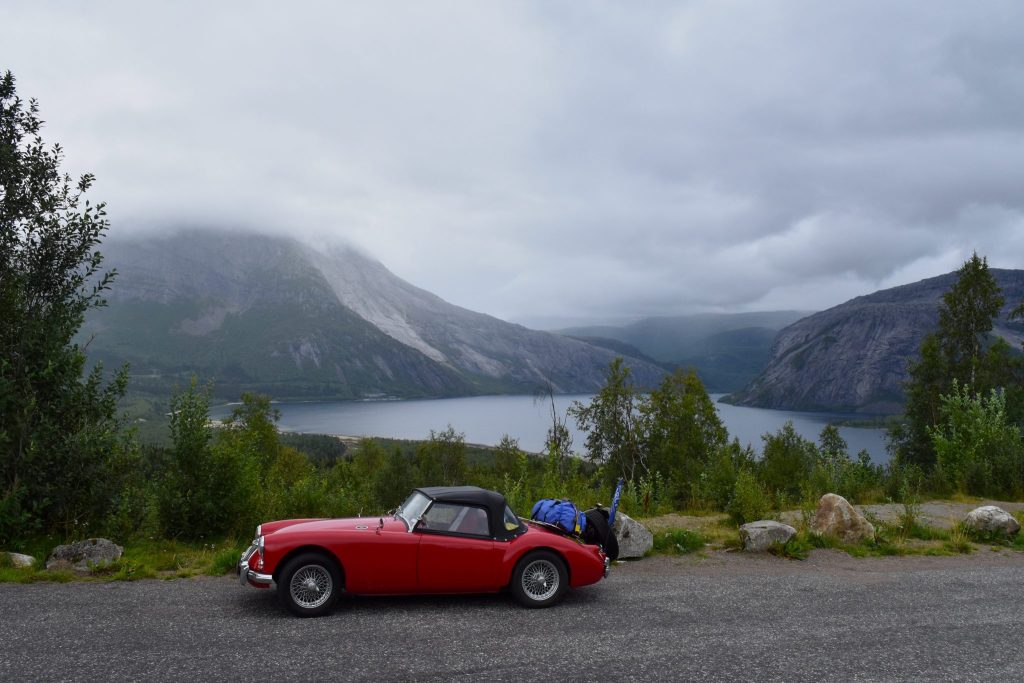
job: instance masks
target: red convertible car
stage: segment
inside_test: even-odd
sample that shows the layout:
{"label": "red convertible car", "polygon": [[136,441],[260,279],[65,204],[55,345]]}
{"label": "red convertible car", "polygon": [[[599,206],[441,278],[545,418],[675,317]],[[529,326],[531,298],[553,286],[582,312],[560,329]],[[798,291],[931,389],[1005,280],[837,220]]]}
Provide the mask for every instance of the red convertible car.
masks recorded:
{"label": "red convertible car", "polygon": [[300,519],[265,523],[257,527],[255,540],[240,558],[237,569],[240,583],[262,588],[277,584],[279,597],[292,613],[305,618],[329,613],[341,590],[362,595],[486,593],[509,589],[519,602],[528,607],[547,607],[560,601],[568,588],[593,584],[607,576],[610,562],[599,546],[586,544],[547,525],[519,519],[501,494],[473,486],[429,487],[415,489],[394,514],[382,518]]}

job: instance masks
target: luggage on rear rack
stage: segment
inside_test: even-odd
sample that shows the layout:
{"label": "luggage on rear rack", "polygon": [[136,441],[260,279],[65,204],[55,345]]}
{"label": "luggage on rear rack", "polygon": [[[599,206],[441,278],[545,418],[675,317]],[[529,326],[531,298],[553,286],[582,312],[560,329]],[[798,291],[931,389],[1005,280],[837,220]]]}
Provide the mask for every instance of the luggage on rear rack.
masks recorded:
{"label": "luggage on rear rack", "polygon": [[586,529],[587,519],[571,501],[558,499],[542,499],[535,504],[531,512],[531,519],[558,527],[566,533],[580,535]]}
{"label": "luggage on rear rack", "polygon": [[618,542],[608,525],[609,511],[599,507],[582,512],[571,501],[558,499],[542,499],[533,506],[530,519],[554,526],[565,533],[579,536],[584,543],[602,546],[607,556],[613,561],[618,557]]}

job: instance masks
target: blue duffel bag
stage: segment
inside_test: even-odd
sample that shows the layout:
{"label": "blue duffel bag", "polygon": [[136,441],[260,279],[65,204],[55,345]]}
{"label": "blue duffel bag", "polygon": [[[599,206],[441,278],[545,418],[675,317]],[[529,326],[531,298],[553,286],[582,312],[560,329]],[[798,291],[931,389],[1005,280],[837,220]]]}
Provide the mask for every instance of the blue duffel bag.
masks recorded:
{"label": "blue duffel bag", "polygon": [[587,518],[571,501],[556,499],[542,499],[533,506],[531,513],[531,519],[556,526],[567,532],[579,535],[583,533],[587,526]]}

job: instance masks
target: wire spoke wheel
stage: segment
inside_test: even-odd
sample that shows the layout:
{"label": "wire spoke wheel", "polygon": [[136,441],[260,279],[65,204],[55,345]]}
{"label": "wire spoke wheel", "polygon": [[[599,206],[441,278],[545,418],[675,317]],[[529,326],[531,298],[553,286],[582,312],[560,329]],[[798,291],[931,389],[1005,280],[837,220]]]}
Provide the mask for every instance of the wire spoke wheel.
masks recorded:
{"label": "wire spoke wheel", "polygon": [[333,591],[333,580],[329,571],[323,566],[314,564],[301,567],[293,573],[289,586],[290,596],[297,606],[306,609],[314,609],[323,605],[331,598]]}
{"label": "wire spoke wheel", "polygon": [[537,559],[527,565],[522,573],[521,583],[523,591],[531,600],[542,601],[549,599],[558,591],[560,583],[559,572],[552,562],[546,559]]}

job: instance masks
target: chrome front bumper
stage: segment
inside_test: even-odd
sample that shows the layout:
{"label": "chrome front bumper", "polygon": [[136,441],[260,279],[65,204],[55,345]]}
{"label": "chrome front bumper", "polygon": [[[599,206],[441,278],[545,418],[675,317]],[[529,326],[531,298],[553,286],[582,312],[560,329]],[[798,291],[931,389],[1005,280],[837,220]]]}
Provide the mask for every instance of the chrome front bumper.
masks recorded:
{"label": "chrome front bumper", "polygon": [[259,573],[251,569],[248,565],[249,560],[257,549],[255,541],[241,556],[236,568],[236,573],[238,577],[240,585],[245,586],[249,585],[250,583],[268,586],[274,583],[272,575]]}

